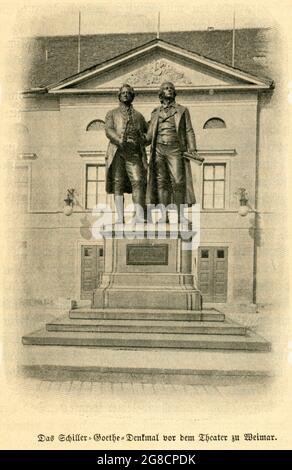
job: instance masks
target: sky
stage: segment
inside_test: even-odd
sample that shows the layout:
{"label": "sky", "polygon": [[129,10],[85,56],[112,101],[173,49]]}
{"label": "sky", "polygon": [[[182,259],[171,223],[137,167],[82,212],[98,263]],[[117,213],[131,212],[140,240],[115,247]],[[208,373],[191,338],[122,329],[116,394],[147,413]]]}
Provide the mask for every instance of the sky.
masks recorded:
{"label": "sky", "polygon": [[115,33],[130,32],[152,32],[157,30],[158,12],[160,12],[160,31],[202,30],[212,27],[219,29],[228,29],[233,27],[233,13],[235,9],[235,20],[236,28],[257,27],[265,27],[272,26],[277,19],[285,18],[285,7],[292,4],[291,0],[252,0],[174,0],[101,0],[72,2],[68,0],[46,2],[42,0],[24,1],[13,0],[9,2],[0,0],[2,24],[11,23],[11,34],[18,37],[40,35],[70,35],[78,34],[78,12],[81,11],[81,34]]}

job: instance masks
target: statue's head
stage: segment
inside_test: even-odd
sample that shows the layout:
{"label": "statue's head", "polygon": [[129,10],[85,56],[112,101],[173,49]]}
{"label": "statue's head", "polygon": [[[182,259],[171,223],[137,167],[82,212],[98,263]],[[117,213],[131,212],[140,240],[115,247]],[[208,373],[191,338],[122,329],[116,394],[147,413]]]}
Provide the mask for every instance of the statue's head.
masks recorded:
{"label": "statue's head", "polygon": [[174,100],[176,96],[176,92],[175,87],[173,83],[168,81],[166,81],[162,83],[159,90],[159,98],[161,102],[165,99]]}
{"label": "statue's head", "polygon": [[131,104],[134,99],[135,95],[134,89],[128,84],[123,84],[120,88],[118,94],[119,101],[125,104]]}

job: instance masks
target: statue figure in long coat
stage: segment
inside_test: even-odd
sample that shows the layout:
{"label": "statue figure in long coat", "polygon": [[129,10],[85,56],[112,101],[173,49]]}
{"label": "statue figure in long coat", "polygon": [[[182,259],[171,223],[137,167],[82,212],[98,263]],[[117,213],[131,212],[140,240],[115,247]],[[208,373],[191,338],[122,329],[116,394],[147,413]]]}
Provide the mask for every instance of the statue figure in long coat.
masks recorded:
{"label": "statue figure in long coat", "polygon": [[[159,92],[159,97],[161,105],[153,110],[150,123],[147,134],[147,144],[151,143],[151,148],[148,172],[147,202],[155,205],[160,204],[166,207],[172,202],[176,205],[179,219],[180,215],[180,208],[182,204],[193,205],[196,201],[193,186],[191,169],[189,160],[185,158],[185,151],[194,156],[194,160],[198,159],[196,152],[196,142],[194,133],[188,108],[176,103],[175,99],[176,95],[176,91],[174,85],[170,82],[164,82],[161,86]],[[167,215],[165,210],[162,217],[167,221]]]}
{"label": "statue figure in long coat", "polygon": [[132,197],[135,208],[135,221],[139,222],[143,222],[146,215],[145,206],[145,201],[147,178],[147,161],[145,149],[145,135],[147,131],[147,125],[143,115],[134,109],[132,105],[135,95],[133,88],[129,85],[125,83],[120,89],[118,94],[120,105],[116,108],[108,112],[105,119],[105,131],[109,141],[106,157],[106,192],[115,195],[118,218],[117,222],[123,223],[124,219],[123,214],[123,197],[124,193],[132,193]]}

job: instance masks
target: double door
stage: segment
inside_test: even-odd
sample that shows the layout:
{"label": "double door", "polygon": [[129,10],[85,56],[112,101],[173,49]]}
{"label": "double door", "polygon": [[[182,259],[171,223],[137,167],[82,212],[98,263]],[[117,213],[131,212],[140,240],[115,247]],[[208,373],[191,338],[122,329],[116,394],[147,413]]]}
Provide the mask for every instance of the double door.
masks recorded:
{"label": "double door", "polygon": [[227,302],[228,261],[228,247],[217,247],[203,246],[199,248],[198,255],[198,284],[203,297],[203,302]]}
{"label": "double door", "polygon": [[91,298],[93,290],[97,288],[99,284],[102,272],[104,271],[104,250],[103,246],[97,245],[82,245],[81,248],[81,299],[87,299]]}

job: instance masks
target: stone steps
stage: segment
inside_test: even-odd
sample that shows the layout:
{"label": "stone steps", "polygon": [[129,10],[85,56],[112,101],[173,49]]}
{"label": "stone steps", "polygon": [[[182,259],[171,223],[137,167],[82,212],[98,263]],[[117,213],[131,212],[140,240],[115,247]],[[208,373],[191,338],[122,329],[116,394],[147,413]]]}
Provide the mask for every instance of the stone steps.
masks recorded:
{"label": "stone steps", "polygon": [[224,322],[216,321],[209,322],[207,321],[196,322],[188,321],[179,321],[175,320],[171,321],[161,320],[113,320],[109,319],[103,320],[94,320],[72,319],[66,317],[54,320],[46,325],[47,331],[54,332],[62,331],[69,332],[114,333],[136,333],[185,334],[190,334],[245,335],[246,333],[246,328],[228,320]]}
{"label": "stone steps", "polygon": [[222,335],[214,334],[210,335],[202,334],[140,333],[131,333],[79,332],[48,331],[44,328],[22,338],[23,345],[41,345],[64,346],[98,347],[115,348],[135,348],[142,349],[155,348],[184,349],[206,349],[256,351],[270,351],[271,345],[267,341],[254,333],[249,331],[244,335]]}
{"label": "stone steps", "polygon": [[180,310],[167,310],[144,309],[116,309],[80,308],[70,310],[69,315],[70,319],[97,320],[155,320],[160,321],[164,320],[173,321],[193,321],[224,322],[226,316],[214,309],[200,311]]}
{"label": "stone steps", "polygon": [[70,317],[58,318],[47,323],[45,328],[23,337],[23,349],[20,362],[22,373],[28,376],[49,380],[86,380],[95,381],[188,384],[214,384],[263,383],[273,375],[274,353],[265,353],[271,349],[271,344],[245,327],[225,318],[225,315],[214,309],[199,311],[176,311],[116,309],[94,309],[84,307],[71,310]]}

